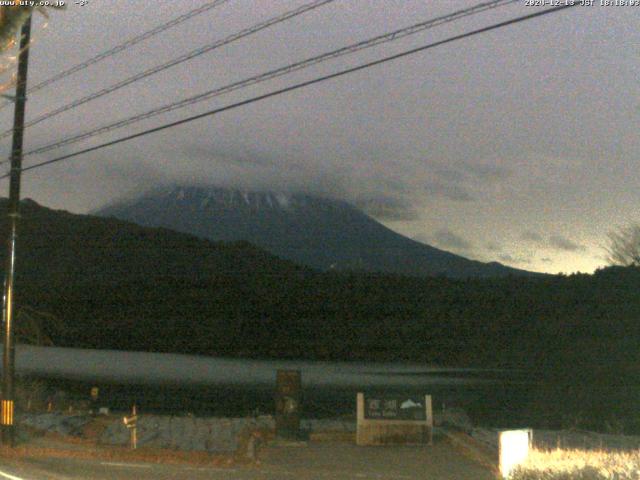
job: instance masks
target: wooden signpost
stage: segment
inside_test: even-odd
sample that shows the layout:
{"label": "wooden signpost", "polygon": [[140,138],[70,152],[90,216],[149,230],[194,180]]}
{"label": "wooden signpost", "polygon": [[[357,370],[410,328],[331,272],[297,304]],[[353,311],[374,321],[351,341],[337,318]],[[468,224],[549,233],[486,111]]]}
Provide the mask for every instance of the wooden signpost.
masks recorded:
{"label": "wooden signpost", "polygon": [[368,395],[357,393],[357,427],[356,444],[361,445],[409,444],[432,444],[433,438],[433,425],[432,402],[430,395],[423,396],[399,395],[392,396]]}
{"label": "wooden signpost", "polygon": [[280,438],[294,440],[298,440],[300,436],[301,396],[301,372],[298,370],[278,370],[276,377],[276,393],[275,397],[276,409],[276,435]]}

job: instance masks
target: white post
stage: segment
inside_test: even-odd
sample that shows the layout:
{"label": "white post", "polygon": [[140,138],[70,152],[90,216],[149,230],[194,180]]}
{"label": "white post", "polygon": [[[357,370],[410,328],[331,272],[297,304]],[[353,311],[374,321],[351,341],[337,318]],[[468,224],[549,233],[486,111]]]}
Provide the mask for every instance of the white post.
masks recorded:
{"label": "white post", "polygon": [[426,417],[425,415],[427,425],[428,433],[428,444],[431,445],[433,444],[433,418],[432,399],[431,395],[425,395],[425,407]]}
{"label": "white post", "polygon": [[361,392],[357,392],[357,418],[356,445],[364,445],[365,443],[362,437],[363,433],[364,415],[365,406],[364,401],[364,394]]}
{"label": "white post", "polygon": [[520,430],[502,431],[499,435],[499,461],[500,473],[504,479],[508,479],[512,471],[526,460],[528,456],[531,442],[531,429]]}

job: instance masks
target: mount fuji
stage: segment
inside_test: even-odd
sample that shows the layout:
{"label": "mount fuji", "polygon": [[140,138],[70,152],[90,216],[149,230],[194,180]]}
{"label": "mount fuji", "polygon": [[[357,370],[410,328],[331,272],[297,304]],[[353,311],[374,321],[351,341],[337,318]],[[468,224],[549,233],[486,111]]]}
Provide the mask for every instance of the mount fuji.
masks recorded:
{"label": "mount fuji", "polygon": [[288,194],[265,191],[247,191],[214,187],[174,186],[154,190],[137,198],[109,205],[93,213],[100,216],[110,216],[149,227],[162,227],[216,241],[248,241],[282,258],[322,270],[350,270],[418,276],[430,276],[441,275],[453,278],[488,277],[511,275],[533,275],[533,273],[508,267],[496,262],[485,263],[468,259],[413,240],[393,231],[348,203],[304,194]]}

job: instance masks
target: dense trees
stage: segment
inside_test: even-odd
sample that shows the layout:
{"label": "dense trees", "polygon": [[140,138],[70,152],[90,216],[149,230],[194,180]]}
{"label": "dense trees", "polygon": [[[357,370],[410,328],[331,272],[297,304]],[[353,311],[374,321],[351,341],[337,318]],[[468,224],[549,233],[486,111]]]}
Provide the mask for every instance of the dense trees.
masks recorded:
{"label": "dense trees", "polygon": [[442,365],[497,366],[524,367],[548,380],[534,398],[541,413],[553,408],[576,412],[584,398],[607,398],[612,402],[596,404],[605,413],[613,401],[621,410],[636,393],[633,386],[640,373],[640,267],[611,266],[590,275],[523,277],[457,280],[348,272],[317,272],[274,257],[246,243],[220,244],[162,229],[147,229],[121,221],[50,211],[27,201],[22,207],[23,221],[19,239],[16,296],[17,305],[33,317],[24,334],[62,346],[251,357],[363,360],[410,360]]}
{"label": "dense trees", "polygon": [[246,243],[219,244],[167,230],[145,228],[117,220],[83,216],[45,209],[29,201],[23,205],[23,225],[18,247],[17,304],[59,318],[55,329],[48,327],[46,334],[56,345],[260,357],[350,359],[420,360],[439,363],[480,365],[497,364],[527,365],[560,364],[559,352],[571,351],[574,358],[610,360],[629,350],[623,339],[640,339],[640,274],[638,268],[609,267],[590,275],[553,276],[458,280],[361,273],[316,272],[274,257]]}

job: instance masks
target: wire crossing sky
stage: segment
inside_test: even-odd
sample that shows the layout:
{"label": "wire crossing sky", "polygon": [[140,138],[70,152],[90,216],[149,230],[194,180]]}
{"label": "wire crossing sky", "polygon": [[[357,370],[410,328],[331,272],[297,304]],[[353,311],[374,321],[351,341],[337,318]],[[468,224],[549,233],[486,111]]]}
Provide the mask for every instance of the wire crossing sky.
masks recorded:
{"label": "wire crossing sky", "polygon": [[[246,87],[292,73],[341,56],[347,55],[388,42],[396,41],[413,34],[492,9],[514,3],[514,0],[497,0],[484,3],[443,16],[431,19],[381,35],[300,61],[227,85],[215,88],[191,97],[120,120],[90,131],[81,133],[48,145],[26,152],[24,156],[42,153],[67,145],[134,124],[161,114],[184,108]],[[36,121],[32,121],[27,125],[32,125]]]}
{"label": "wire crossing sky", "polygon": [[[236,33],[222,40],[201,47],[168,62],[154,67],[120,81],[115,84],[83,97],[53,110],[25,123],[25,129],[46,120],[115,91],[172,67],[193,59],[199,56],[279,23],[332,2],[335,0],[316,0],[312,2],[294,10],[273,18],[249,28]],[[0,134],[0,139],[8,137],[13,133],[11,129]]]}
{"label": "wire crossing sky", "polygon": [[[147,135],[178,126],[213,115],[279,95],[365,69],[369,68],[432,48],[493,30],[536,18],[545,15],[557,12],[576,5],[568,5],[516,18],[469,32],[391,56],[318,78],[297,84],[256,97],[248,99],[198,115],[167,124],[124,137],[93,147],[29,166],[21,168],[23,172],[53,164],[87,153],[128,141]],[[9,178],[8,174],[0,176],[0,179]]]}
{"label": "wire crossing sky", "polygon": [[[83,70],[107,58],[134,46],[135,45],[178,25],[196,16],[204,13],[225,3],[230,0],[215,0],[215,1],[207,3],[158,26],[111,48],[91,58],[46,79],[29,88],[28,93],[33,93],[49,86],[67,77]],[[13,104],[9,101],[0,105],[0,109]]]}
{"label": "wire crossing sky", "polygon": [[[632,46],[640,43],[636,10],[631,7],[576,6],[568,12],[489,31],[464,41],[445,43],[423,55],[411,54],[328,81],[331,76],[503,22],[543,11],[520,0],[367,48],[239,88],[267,73],[415,25],[421,19],[435,19],[478,6],[479,1],[461,0],[454,5],[445,0],[388,0],[373,7],[365,0],[340,0],[195,58],[66,111],[26,130],[25,153],[56,145],[61,150],[55,158],[31,152],[30,166],[68,156],[83,156],[84,162],[58,162],[56,169],[34,168],[24,177],[23,194],[47,206],[82,213],[165,184],[206,185],[318,195],[350,202],[396,231],[417,240],[470,258],[546,272],[590,271],[605,264],[603,246],[610,230],[639,220],[633,207],[640,199],[640,181],[634,161],[640,150],[640,140],[632,125],[637,125],[640,69]],[[223,39],[306,4],[303,0],[272,2],[233,0],[67,77],[28,99],[27,121],[189,53],[217,38]],[[36,42],[30,54],[30,82],[35,85],[143,33],[192,11],[193,5],[160,0],[138,2],[134,10],[116,1],[106,10],[96,3],[52,13],[46,31],[38,18],[34,26]],[[78,152],[69,148],[76,137],[190,100],[194,103],[147,118],[138,131],[131,122],[124,134],[109,130],[87,138]],[[0,118],[0,132],[11,128],[10,112]],[[198,95],[211,93],[207,101],[197,102]]]}

